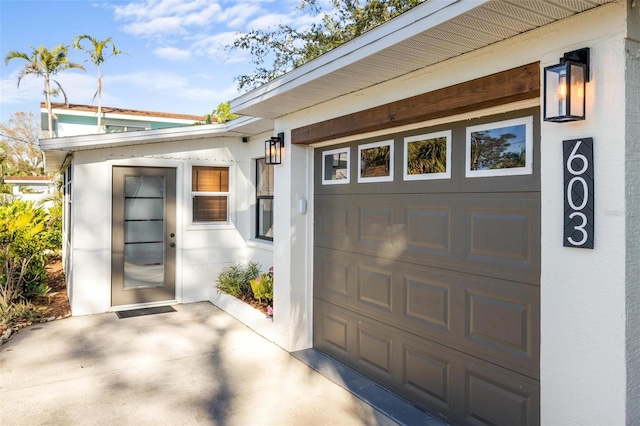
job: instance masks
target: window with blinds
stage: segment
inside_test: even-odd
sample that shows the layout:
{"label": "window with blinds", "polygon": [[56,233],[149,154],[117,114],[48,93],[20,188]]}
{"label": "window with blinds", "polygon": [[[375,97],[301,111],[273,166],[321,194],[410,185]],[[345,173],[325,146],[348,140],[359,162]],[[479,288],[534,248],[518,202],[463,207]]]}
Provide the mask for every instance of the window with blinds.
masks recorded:
{"label": "window with blinds", "polygon": [[225,167],[192,166],[192,190],[193,212],[193,222],[228,222],[229,173],[229,168]]}
{"label": "window with blinds", "polygon": [[256,166],[256,238],[273,241],[273,211],[274,177],[274,166],[266,164],[265,159],[256,159]]}

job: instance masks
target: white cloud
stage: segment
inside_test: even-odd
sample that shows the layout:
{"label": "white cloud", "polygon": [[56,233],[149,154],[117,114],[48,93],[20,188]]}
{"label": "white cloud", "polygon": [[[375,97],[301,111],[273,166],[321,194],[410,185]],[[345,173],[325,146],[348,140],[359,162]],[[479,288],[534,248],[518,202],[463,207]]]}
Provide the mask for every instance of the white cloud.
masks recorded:
{"label": "white cloud", "polygon": [[191,44],[190,49],[197,55],[202,56],[206,56],[221,63],[230,61],[229,54],[226,50],[226,46],[231,44],[238,34],[231,32],[226,32],[210,36],[205,36],[197,37],[197,41]]}
{"label": "white cloud", "polygon": [[208,25],[222,9],[218,3],[205,0],[147,0],[142,2],[130,3],[123,6],[114,6],[115,18],[129,23],[122,28],[125,32],[144,37],[162,37],[166,35],[185,35],[189,33],[189,28],[194,26],[199,27]]}
{"label": "white cloud", "polygon": [[44,80],[41,78],[36,78],[33,76],[27,76],[22,79],[19,88],[17,84],[19,69],[9,75],[7,78],[2,78],[0,81],[0,105],[20,104],[26,101],[31,101],[38,102],[44,99],[43,90],[44,92]]}
{"label": "white cloud", "polygon": [[163,48],[158,48],[153,52],[156,56],[161,58],[173,61],[179,61],[189,59],[191,56],[191,52],[188,50],[181,49],[173,47],[161,47]]}
{"label": "white cloud", "polygon": [[244,28],[247,21],[253,16],[260,15],[264,9],[257,3],[238,3],[231,7],[224,10],[215,17],[216,22],[225,23],[227,28],[236,29]]}
{"label": "white cloud", "polygon": [[[97,104],[97,100],[93,100],[97,87],[97,77],[90,74],[77,72],[66,72],[56,76],[56,80],[60,83],[66,93],[70,103],[77,104],[91,105],[92,103]],[[65,98],[61,95],[54,99],[54,102],[63,102]],[[103,86],[107,86],[109,81],[105,78],[103,81]]]}
{"label": "white cloud", "polygon": [[[28,76],[22,79],[20,87],[16,87],[19,70],[14,72],[7,78],[3,78],[0,82],[1,104],[4,105],[31,103],[32,102],[37,105],[45,100],[44,91],[44,82],[43,78],[36,78],[32,76]],[[51,78],[58,81],[67,95],[70,103],[85,103],[90,102],[95,92],[97,83],[95,77],[79,72],[68,71]],[[53,102],[63,102],[64,98],[62,94],[53,98]],[[52,87],[55,88],[55,84],[52,81]]]}
{"label": "white cloud", "polygon": [[188,80],[185,76],[173,73],[169,73],[160,71],[140,71],[131,73],[110,76],[110,81],[119,84],[126,84],[137,88],[146,90],[159,91],[165,90],[173,96],[177,92],[188,85]]}

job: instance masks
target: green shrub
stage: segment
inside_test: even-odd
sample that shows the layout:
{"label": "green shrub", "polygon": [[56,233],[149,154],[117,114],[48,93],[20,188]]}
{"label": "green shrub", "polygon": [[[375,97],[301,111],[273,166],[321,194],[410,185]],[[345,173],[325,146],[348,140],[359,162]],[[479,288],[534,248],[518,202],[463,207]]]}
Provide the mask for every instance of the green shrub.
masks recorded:
{"label": "green shrub", "polygon": [[236,297],[243,295],[251,295],[251,288],[250,281],[258,277],[260,273],[260,264],[253,262],[249,262],[247,265],[239,264],[223,268],[217,279],[217,286],[218,290]]}
{"label": "green shrub", "polygon": [[46,272],[47,252],[60,250],[56,244],[56,239],[51,237],[48,233],[51,226],[51,215],[47,210],[41,207],[35,207],[32,203],[19,200],[15,200],[4,204],[0,205],[0,268],[0,305],[10,307],[17,299],[27,300],[31,298],[44,295],[50,290],[46,283]]}
{"label": "green shrub", "polygon": [[12,304],[0,303],[0,324],[9,324],[17,322],[33,322],[37,320],[41,317],[41,311],[46,308],[38,308],[31,303],[26,301],[20,301]]}
{"label": "green shrub", "polygon": [[257,277],[250,281],[251,289],[252,289],[254,298],[260,301],[264,299],[267,301],[273,301],[273,268],[270,268],[269,272],[261,274]]}

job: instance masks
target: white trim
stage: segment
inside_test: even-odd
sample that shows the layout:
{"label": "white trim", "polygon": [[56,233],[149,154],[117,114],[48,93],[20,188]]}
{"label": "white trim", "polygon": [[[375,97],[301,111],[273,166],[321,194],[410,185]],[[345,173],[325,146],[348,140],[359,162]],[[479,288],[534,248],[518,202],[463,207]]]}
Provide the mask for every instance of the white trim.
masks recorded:
{"label": "white trim", "polygon": [[[187,174],[185,183],[189,184],[189,195],[188,200],[185,200],[189,210],[189,221],[185,225],[185,231],[198,230],[211,230],[236,229],[236,218],[235,211],[236,195],[234,190],[236,179],[236,166],[235,162],[216,161],[201,161],[189,161],[186,168]],[[196,192],[192,190],[192,170],[194,166],[199,167],[217,167],[228,168],[229,172],[229,191],[225,192]],[[211,221],[195,222],[193,219],[193,201],[194,193],[200,196],[227,196],[227,221]]]}
{"label": "white trim", "polygon": [[357,62],[427,30],[476,8],[490,0],[440,0],[435,2],[429,1],[417,6],[409,13],[402,14],[369,31],[365,34],[350,42],[346,43],[258,88],[236,98],[231,101],[232,110],[240,113],[244,110],[330,74],[346,66]]}
{"label": "white trim", "polygon": [[[465,177],[489,177],[518,175],[533,174],[533,116],[528,116],[509,120],[487,123],[466,128],[465,174]],[[471,170],[471,134],[479,131],[505,128],[513,126],[525,125],[525,167],[482,170]]]}
{"label": "white trim", "polygon": [[[394,140],[386,140],[383,141],[360,145],[358,147],[358,183],[390,182],[394,180]],[[365,177],[362,176],[362,151],[366,149],[371,149],[385,146],[389,146],[389,172],[387,176]]]}
{"label": "white trim", "polygon": [[[322,152],[322,184],[325,185],[350,184],[351,155],[350,147],[344,147],[342,148],[334,149]],[[326,169],[325,167],[326,163],[325,156],[337,154],[341,153],[346,153],[347,157],[346,175],[344,179],[326,179]]]}
{"label": "white trim", "polygon": [[[451,177],[451,159],[452,131],[449,130],[432,133],[417,135],[404,138],[403,173],[403,179],[406,181],[439,179],[447,179]],[[445,172],[438,173],[418,174],[408,174],[408,147],[409,143],[439,138],[444,137],[446,138],[446,155]]]}
{"label": "white trim", "polygon": [[241,117],[227,123],[166,128],[135,132],[110,133],[97,135],[83,135],[39,140],[42,151],[53,150],[63,150],[71,152],[78,150],[155,143],[169,141],[173,142],[181,140],[220,137],[239,137],[245,135],[244,127],[249,128],[256,125],[260,128],[262,123],[266,123],[270,121],[252,117]]}

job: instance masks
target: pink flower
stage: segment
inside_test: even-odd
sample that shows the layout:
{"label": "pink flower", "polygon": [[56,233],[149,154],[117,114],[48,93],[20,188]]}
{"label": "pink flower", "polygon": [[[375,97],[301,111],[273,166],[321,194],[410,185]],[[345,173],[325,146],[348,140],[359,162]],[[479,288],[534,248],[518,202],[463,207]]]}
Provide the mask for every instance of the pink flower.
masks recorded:
{"label": "pink flower", "polygon": [[267,315],[272,316],[273,316],[273,309],[270,305],[268,306],[267,307]]}

